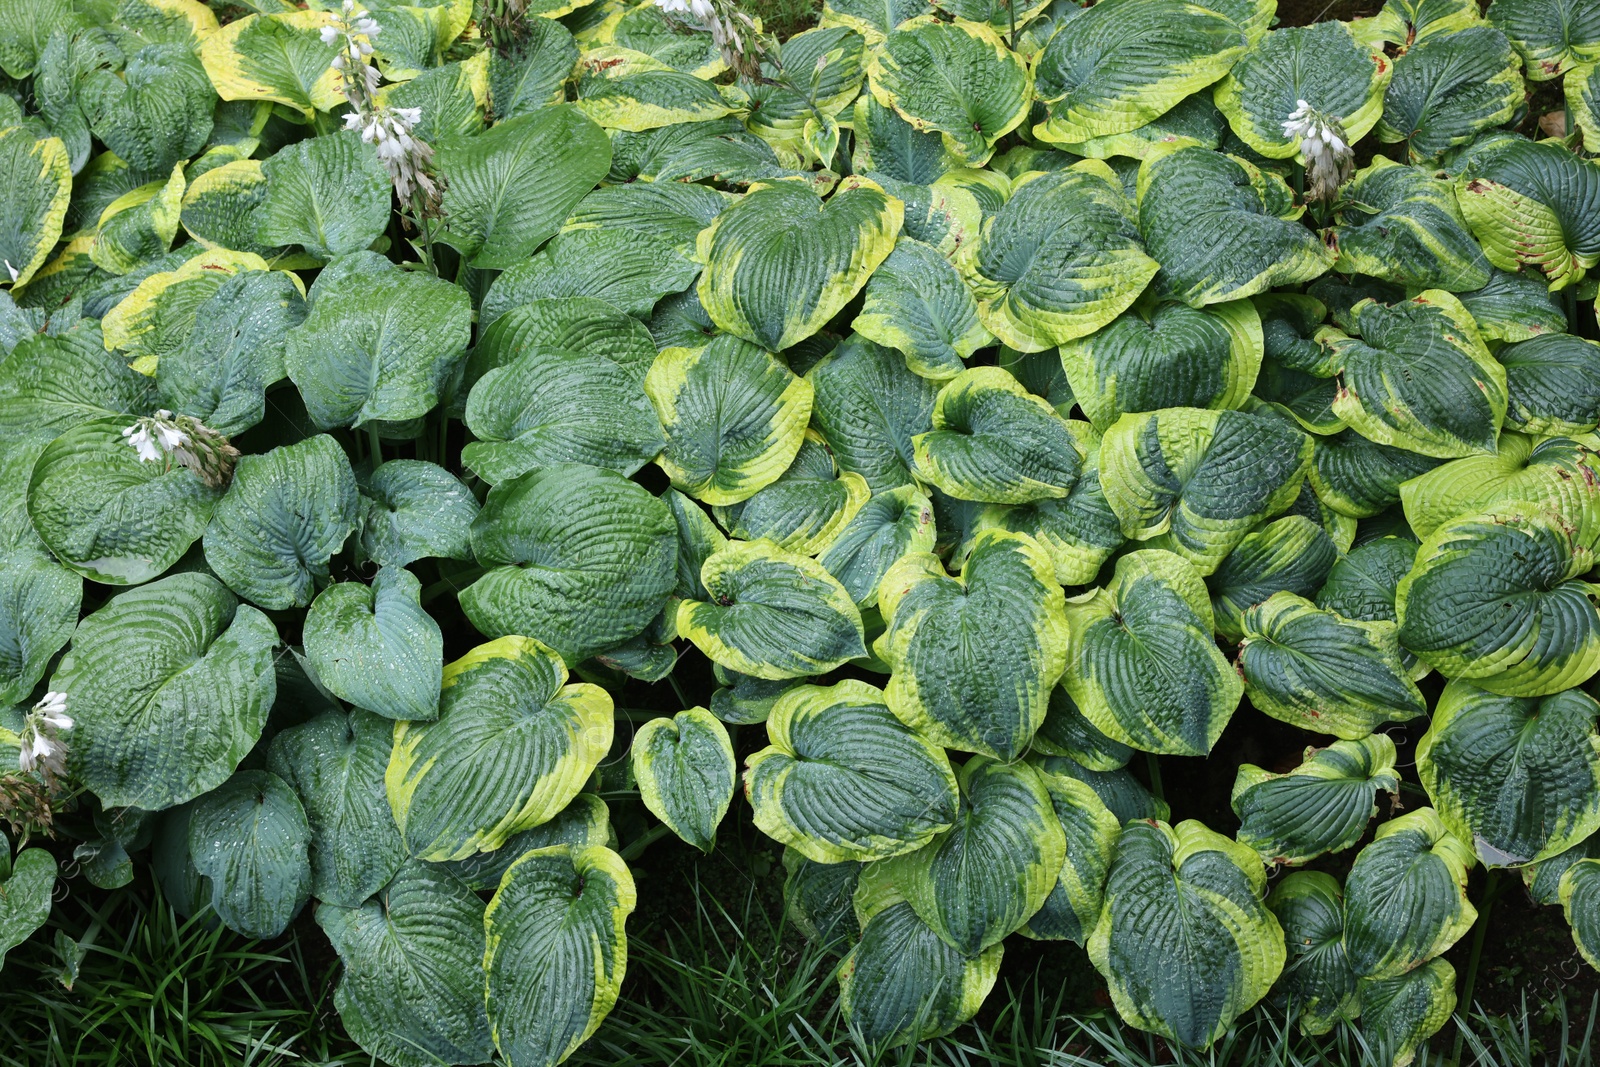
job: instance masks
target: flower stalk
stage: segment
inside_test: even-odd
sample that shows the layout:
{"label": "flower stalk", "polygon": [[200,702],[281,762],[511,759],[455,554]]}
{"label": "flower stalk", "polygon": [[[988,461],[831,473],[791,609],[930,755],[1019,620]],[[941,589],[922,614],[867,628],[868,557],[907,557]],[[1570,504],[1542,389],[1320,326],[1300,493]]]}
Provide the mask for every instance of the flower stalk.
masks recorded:
{"label": "flower stalk", "polygon": [[1289,139],[1298,139],[1301,159],[1305,169],[1306,201],[1332,202],[1340,186],[1351,179],[1354,172],[1354,154],[1339,117],[1314,109],[1305,99],[1299,99],[1296,109],[1282,125],[1283,132]]}
{"label": "flower stalk", "polygon": [[166,462],[169,470],[173,462],[196,472],[211,489],[224,489],[231,482],[235,464],[240,454],[223,434],[211,429],[193,417],[161,409],[152,416],[140,417],[121,434],[135,450],[141,462]]}

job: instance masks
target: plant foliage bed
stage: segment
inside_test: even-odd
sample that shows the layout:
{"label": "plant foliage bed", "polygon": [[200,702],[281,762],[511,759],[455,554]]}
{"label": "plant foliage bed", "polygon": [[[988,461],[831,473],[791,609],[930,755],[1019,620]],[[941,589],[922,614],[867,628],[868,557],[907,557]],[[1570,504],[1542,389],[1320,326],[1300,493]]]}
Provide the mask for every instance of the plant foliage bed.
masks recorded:
{"label": "plant foliage bed", "polygon": [[[786,913],[838,966],[838,1016],[864,1048],[913,1045],[973,1020],[1020,941],[1078,943],[1126,1024],[1203,1051],[1263,1001],[1311,1037],[1337,1030],[1403,1067],[1473,994],[1490,904],[1513,888],[1564,921],[1579,956],[1600,968],[1600,585],[1600,350],[1593,311],[1600,231],[1600,11],[1593,0],[1391,0],[1365,18],[1276,26],[1274,0],[825,3],[817,26],[779,42],[723,0],[206,6],[194,0],[0,0],[0,350],[0,817],[0,959],[46,922],[59,879],[115,889],[148,867],[173,907],[252,938],[277,938],[307,909],[342,964],[333,1003],[352,1039],[388,1064],[559,1064],[591,1038],[622,994],[640,858],[665,833],[709,853],[730,810],[779,846]],[[1222,818],[1190,781],[1236,767]]]}

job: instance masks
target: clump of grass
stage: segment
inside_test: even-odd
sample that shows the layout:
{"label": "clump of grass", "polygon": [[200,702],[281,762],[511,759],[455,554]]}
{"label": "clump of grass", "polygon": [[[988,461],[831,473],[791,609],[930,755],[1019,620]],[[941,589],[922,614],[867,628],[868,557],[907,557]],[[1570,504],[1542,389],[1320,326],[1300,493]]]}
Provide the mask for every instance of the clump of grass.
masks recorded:
{"label": "clump of grass", "polygon": [[776,34],[781,40],[815,26],[821,14],[822,0],[741,0],[741,7],[753,18],[759,18],[765,32]]}

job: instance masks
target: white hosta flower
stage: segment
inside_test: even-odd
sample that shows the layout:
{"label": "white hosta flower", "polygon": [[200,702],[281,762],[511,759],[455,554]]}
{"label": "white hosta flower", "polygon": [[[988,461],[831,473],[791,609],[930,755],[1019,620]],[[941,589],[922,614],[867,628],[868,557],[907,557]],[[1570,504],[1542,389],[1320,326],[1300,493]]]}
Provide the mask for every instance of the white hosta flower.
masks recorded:
{"label": "white hosta flower", "polygon": [[65,712],[67,701],[66,693],[51,691],[27,714],[19,738],[20,742],[18,764],[23,773],[38,771],[48,778],[64,776],[66,770],[67,747],[59,735],[72,729],[73,721]]}
{"label": "white hosta flower", "polygon": [[321,40],[324,45],[331,46],[337,41],[340,35],[338,28],[334,25],[330,24],[322,27],[319,32]]}
{"label": "white hosta flower", "polygon": [[655,4],[659,9],[668,14],[676,14],[685,15],[689,13],[690,9],[688,0],[655,0]]}
{"label": "white hosta flower", "polygon": [[715,9],[710,0],[689,0],[689,10],[693,17],[701,23],[706,24],[715,19],[716,15]]}
{"label": "white hosta flower", "polygon": [[1286,137],[1298,140],[1301,159],[1306,169],[1308,200],[1330,200],[1334,198],[1340,185],[1349,180],[1353,173],[1353,154],[1341,123],[1337,116],[1317,111],[1306,100],[1297,100],[1297,108],[1281,126]]}
{"label": "white hosta flower", "polygon": [[124,429],[122,434],[136,451],[141,462],[154,462],[163,458],[164,452],[157,443],[152,429],[146,419]]}

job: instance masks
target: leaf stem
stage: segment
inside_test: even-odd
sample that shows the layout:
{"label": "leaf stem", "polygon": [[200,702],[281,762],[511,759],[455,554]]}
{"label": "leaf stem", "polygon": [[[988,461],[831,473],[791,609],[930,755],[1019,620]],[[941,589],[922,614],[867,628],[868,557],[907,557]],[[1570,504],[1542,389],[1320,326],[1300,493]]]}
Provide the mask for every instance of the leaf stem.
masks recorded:
{"label": "leaf stem", "polygon": [[1147,767],[1150,780],[1150,788],[1153,795],[1160,801],[1165,802],[1164,789],[1158,755],[1152,752],[1147,752]]}
{"label": "leaf stem", "polygon": [[420,605],[425,606],[440,596],[450,593],[456,593],[486,573],[488,569],[480,565],[468,569],[458,574],[445,577],[423,588],[419,596]]}
{"label": "leaf stem", "polygon": [[[1493,904],[1501,889],[1500,871],[1495,868],[1487,868],[1484,886],[1478,906],[1478,918],[1474,927],[1474,934],[1466,973],[1462,985],[1461,995],[1458,1001],[1458,1009],[1469,1015],[1472,1009],[1472,1000]],[[1464,1034],[1458,1031],[1451,1058],[1451,1063],[1460,1064]]]}
{"label": "leaf stem", "polygon": [[631,862],[638,858],[651,844],[670,833],[670,829],[664,824],[658,824],[633,840],[620,851],[619,855],[626,862]]}
{"label": "leaf stem", "polygon": [[366,435],[373,467],[382,463],[381,444],[377,428],[375,423],[368,422],[366,426]]}

